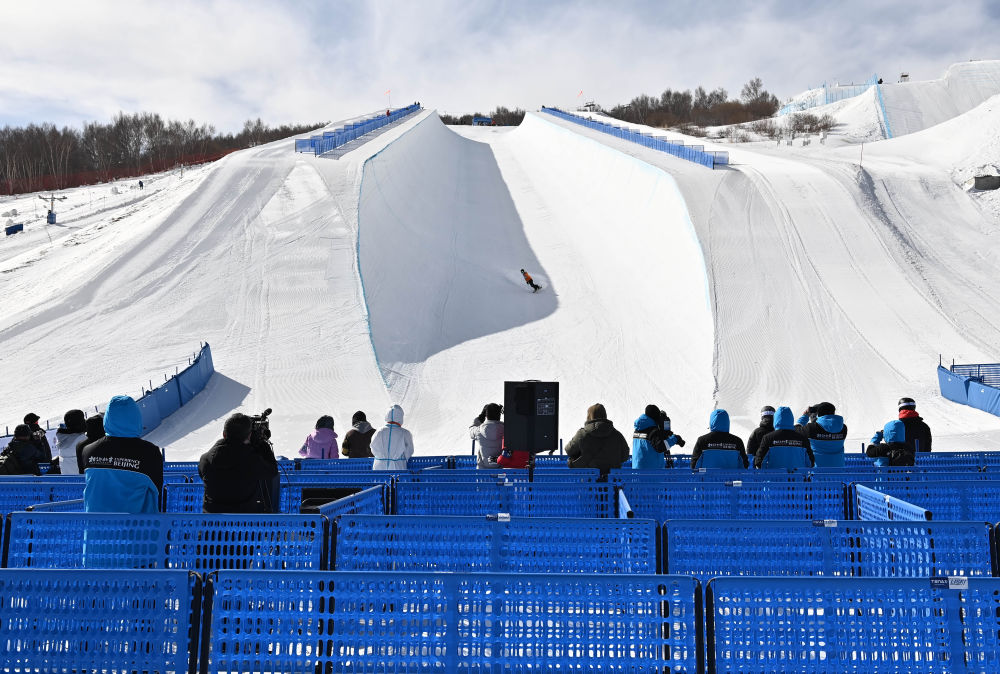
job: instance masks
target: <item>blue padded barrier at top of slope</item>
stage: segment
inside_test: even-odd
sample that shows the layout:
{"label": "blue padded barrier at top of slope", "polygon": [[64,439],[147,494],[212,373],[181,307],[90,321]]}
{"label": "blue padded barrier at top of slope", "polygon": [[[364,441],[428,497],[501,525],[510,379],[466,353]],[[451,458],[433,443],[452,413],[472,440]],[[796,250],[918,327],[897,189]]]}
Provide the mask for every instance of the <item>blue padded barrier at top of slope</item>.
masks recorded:
{"label": "blue padded barrier at top of slope", "polygon": [[195,574],[183,571],[134,571],[124,574],[119,571],[0,570],[0,600],[5,608],[0,614],[0,661],[8,671],[36,672],[79,671],[125,672],[134,671],[163,672],[187,672],[194,664],[192,635],[197,633],[198,616],[193,614],[193,597],[200,594],[200,582]]}
{"label": "blue padded barrier at top of slope", "polygon": [[972,522],[862,522],[846,520],[821,522],[670,520],[664,523],[664,572],[679,575],[693,575],[705,582],[716,576],[837,576],[860,577],[924,577],[945,575],[992,576],[990,541],[993,532],[988,524]]}
{"label": "blue padded barrier at top of slope", "polygon": [[969,378],[961,375],[950,372],[947,368],[939,366],[937,371],[938,375],[939,387],[942,396],[949,400],[962,404],[968,404],[968,394]]}
{"label": "blue padded barrier at top of slope", "polygon": [[432,517],[396,516],[342,516],[337,524],[336,565],[337,570],[414,571],[481,571],[535,573],[568,573],[651,574],[657,572],[657,525],[651,520],[539,518]]}
{"label": "blue padded barrier at top of slope", "polygon": [[628,576],[381,572],[289,572],[275,575],[256,572],[221,572],[211,582],[212,600],[208,671],[300,672],[325,671],[408,671],[433,672],[492,671],[598,671],[697,672],[701,664],[700,591],[694,578],[640,575]]}
{"label": "blue padded barrier at top of slope", "polygon": [[1000,579],[961,579],[968,589],[949,589],[948,579],[716,578],[706,588],[709,671],[814,673],[827,672],[881,672],[948,673],[964,671],[995,672],[1000,666]]}

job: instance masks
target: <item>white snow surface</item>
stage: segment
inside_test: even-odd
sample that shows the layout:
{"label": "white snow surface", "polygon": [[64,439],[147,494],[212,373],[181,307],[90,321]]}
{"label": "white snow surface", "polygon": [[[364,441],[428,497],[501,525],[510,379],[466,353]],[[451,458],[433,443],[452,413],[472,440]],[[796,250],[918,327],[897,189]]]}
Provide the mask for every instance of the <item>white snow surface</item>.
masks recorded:
{"label": "white snow surface", "polygon": [[[331,413],[342,436],[355,409],[377,424],[393,401],[403,405],[418,454],[468,453],[467,425],[486,401],[502,402],[503,380],[537,379],[561,382],[560,435],[567,440],[583,422],[587,406],[600,401],[623,432],[648,402],[668,410],[675,430],[693,443],[715,405],[729,409],[735,433],[749,434],[764,403],[794,408],[829,399],[847,419],[851,449],[894,416],[897,397],[911,395],[935,432],[935,449],[1000,449],[1000,419],[940,398],[936,378],[938,353],[963,363],[1000,361],[1000,301],[995,297],[1000,241],[996,210],[959,184],[975,166],[999,164],[1000,104],[992,98],[958,118],[904,138],[865,144],[864,170],[859,169],[857,148],[730,146],[731,167],[714,171],[534,112],[517,129],[445,128],[432,110],[419,113],[336,159],[294,154],[289,140],[237,152],[210,166],[149,177],[143,192],[108,185],[64,191],[57,226],[44,225],[45,205],[34,195],[0,199],[0,213],[16,207],[27,231],[0,241],[0,423],[13,425],[29,410],[54,420],[71,407],[91,407],[173,372],[202,341],[211,342],[217,373],[204,392],[149,436],[174,460],[195,459],[218,438],[226,415],[271,407],[277,453],[292,457],[319,416]],[[519,276],[523,266],[544,289],[533,295]]]}

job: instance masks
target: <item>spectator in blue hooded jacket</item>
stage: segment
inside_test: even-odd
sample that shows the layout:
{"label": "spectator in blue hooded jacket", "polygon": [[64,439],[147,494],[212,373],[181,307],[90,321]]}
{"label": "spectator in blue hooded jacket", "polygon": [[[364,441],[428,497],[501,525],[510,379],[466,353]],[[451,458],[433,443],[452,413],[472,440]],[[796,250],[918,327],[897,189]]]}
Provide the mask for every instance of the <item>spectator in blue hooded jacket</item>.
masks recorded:
{"label": "spectator in blue hooded jacket", "polygon": [[[710,432],[699,437],[692,453],[691,464],[693,470],[703,467],[709,468],[716,467],[749,468],[749,461],[742,438],[730,433],[730,419],[727,411],[723,409],[715,409],[710,416]],[[731,459],[721,452],[733,453]],[[703,460],[703,455],[707,452],[713,452]],[[722,461],[719,457],[725,457]]]}
{"label": "spectator in blue hooded jacket", "polygon": [[[848,428],[844,422],[843,417],[835,414],[837,408],[830,402],[821,402],[807,409],[797,420],[796,430],[809,438],[811,447],[817,467],[841,467],[845,466],[844,451],[844,446]],[[816,419],[811,421],[809,416],[815,412]]]}
{"label": "spectator in blue hooded jacket", "polygon": [[633,469],[662,469],[670,465],[671,461],[669,448],[679,444],[683,446],[682,438],[671,431],[669,418],[655,405],[650,404],[646,406],[644,413],[635,420],[632,441],[632,449],[631,460]]}
{"label": "spectator in blue hooded jacket", "polygon": [[141,412],[135,401],[130,396],[115,396],[110,401],[105,412],[103,423],[106,436],[83,448],[82,457],[85,478],[84,503],[86,512],[147,513],[158,513],[159,494],[163,483],[163,459],[159,448],[141,438],[142,432]]}
{"label": "spectator in blue hooded jacket", "polygon": [[[795,429],[793,411],[788,407],[780,406],[773,416],[773,425],[775,430],[763,436],[760,443],[754,459],[754,468],[797,468],[812,467],[814,463],[814,458],[809,440]],[[780,451],[785,455],[781,457],[769,457],[771,450],[777,448],[786,448]]]}
{"label": "spectator in blue hooded jacket", "polygon": [[915,449],[906,442],[906,426],[902,420],[896,419],[886,423],[883,429],[876,432],[866,450],[866,456],[875,459],[874,463],[878,466],[913,466],[915,462]]}

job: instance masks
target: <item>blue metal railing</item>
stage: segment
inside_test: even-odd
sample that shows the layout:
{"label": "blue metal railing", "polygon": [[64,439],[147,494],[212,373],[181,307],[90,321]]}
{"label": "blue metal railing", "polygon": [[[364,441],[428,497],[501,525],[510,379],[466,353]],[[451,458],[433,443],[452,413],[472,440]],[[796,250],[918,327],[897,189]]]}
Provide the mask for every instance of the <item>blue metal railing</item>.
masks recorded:
{"label": "blue metal railing", "polygon": [[415,103],[405,107],[392,111],[388,114],[375,116],[360,121],[347,124],[343,127],[304,139],[295,139],[295,152],[312,152],[317,156],[331,151],[367,134],[378,129],[398,121],[411,114],[420,110],[421,106]]}

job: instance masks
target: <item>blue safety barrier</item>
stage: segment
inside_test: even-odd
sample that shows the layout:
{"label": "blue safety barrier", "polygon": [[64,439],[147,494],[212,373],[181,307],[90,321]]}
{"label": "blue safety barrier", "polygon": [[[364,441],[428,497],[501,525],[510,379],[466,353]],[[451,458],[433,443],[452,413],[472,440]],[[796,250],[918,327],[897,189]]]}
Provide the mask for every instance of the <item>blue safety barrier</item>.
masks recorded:
{"label": "blue safety barrier", "polygon": [[388,502],[387,494],[389,485],[380,485],[367,488],[356,493],[315,507],[314,511],[332,521],[341,516],[361,514],[368,515],[382,515],[386,513]]}
{"label": "blue safety barrier", "polygon": [[666,576],[614,576],[543,574],[372,572],[300,572],[274,573],[222,571],[208,580],[211,622],[203,669],[214,672],[392,672],[641,671],[697,672],[702,664],[700,588],[694,578]]}
{"label": "blue safety barrier", "polygon": [[611,517],[614,513],[614,489],[608,484],[578,484],[513,482],[509,484],[487,483],[410,483],[400,482],[395,487],[395,513],[402,515],[484,515],[504,513],[517,517]]}
{"label": "blue safety barrier", "polygon": [[31,476],[24,476],[30,478],[24,481],[3,481],[0,485],[0,516],[6,513],[23,510],[28,506],[57,501],[64,501],[82,499],[84,487],[84,482],[77,480],[54,480],[31,478]]}
{"label": "blue safety barrier", "polygon": [[165,383],[154,389],[146,391],[136,402],[142,415],[142,426],[144,435],[158,427],[164,419],[178,410],[204,389],[214,372],[214,368],[210,346],[206,343],[202,347],[198,354],[188,367],[168,379]]}
{"label": "blue safety barrier", "polygon": [[340,459],[295,459],[293,465],[295,470],[309,471],[311,472],[326,471],[363,472],[372,470],[373,458],[342,458]]}
{"label": "blue safety barrier", "polygon": [[612,469],[609,473],[608,481],[620,485],[632,483],[693,482],[726,482],[737,481],[799,483],[805,482],[808,477],[806,473],[789,472],[785,470],[708,469],[690,470],[680,470],[648,469],[644,470],[622,469]]}
{"label": "blue safety barrier", "polygon": [[444,468],[448,467],[448,459],[453,457],[441,456],[412,456],[407,463],[408,469],[413,470],[417,470],[434,467],[439,467]]}
{"label": "blue safety barrier", "polygon": [[565,112],[557,108],[542,107],[541,111],[567,121],[584,126],[591,129],[656,150],[711,168],[715,166],[729,164],[728,152],[722,151],[709,153],[704,151],[704,146],[686,146],[676,140],[670,141],[618,126]]}
{"label": "blue safety barrier", "polygon": [[[279,501],[279,509],[281,513],[295,514],[300,512],[303,488],[368,487],[391,483],[394,473],[387,471],[370,471],[366,473],[321,473],[293,472],[281,475]],[[199,481],[188,484],[164,484],[163,495],[163,511],[173,513],[198,513],[203,511],[204,485]]]}
{"label": "blue safety barrier", "polygon": [[922,507],[888,495],[865,486],[853,484],[854,500],[852,514],[854,519],[868,521],[928,521],[932,519],[931,513]]}
{"label": "blue safety barrier", "polygon": [[878,483],[861,481],[852,486],[856,492],[859,484],[932,512],[934,520],[995,522],[1000,518],[1000,479],[988,481],[932,481],[886,482]]}
{"label": "blue safety barrier", "polygon": [[842,576],[865,577],[925,577],[936,575],[991,576],[993,567],[991,546],[992,528],[989,524],[972,522],[939,522],[929,523],[836,521],[799,522],[726,520],[669,520],[663,524],[664,573],[696,576],[704,582],[715,576]]}
{"label": "blue safety barrier", "polygon": [[336,555],[331,567],[339,570],[418,571],[478,571],[537,573],[578,573],[651,574],[657,572],[657,524],[651,520],[483,517],[457,516],[359,516],[342,516],[336,524]]}
{"label": "blue safety barrier", "polygon": [[600,476],[599,469],[584,469],[552,468],[530,470],[524,469],[483,469],[423,470],[398,475],[398,482],[560,482],[577,483],[596,482]]}
{"label": "blue safety barrier", "polygon": [[870,470],[853,469],[847,470],[841,469],[834,472],[815,472],[809,475],[810,482],[831,481],[849,483],[854,481],[879,482],[942,480],[974,481],[996,479],[996,473],[981,472],[977,470],[966,472],[946,472],[942,470],[913,467],[874,467]]}
{"label": "blue safety barrier", "polygon": [[6,226],[5,227],[5,236],[10,236],[19,232],[23,232],[23,223],[18,223]]}
{"label": "blue safety barrier", "polygon": [[396,122],[420,110],[421,106],[415,103],[408,106],[394,110],[387,114],[381,114],[356,122],[346,124],[343,127],[304,139],[295,139],[295,152],[312,152],[317,156],[333,150],[382,127]]}
{"label": "blue safety barrier", "polygon": [[935,578],[926,579],[749,578],[715,578],[706,588],[708,672],[784,672],[795,673],[846,672],[909,672],[918,673],[993,672],[1000,666],[1000,579]]}
{"label": "blue safety barrier", "polygon": [[670,482],[653,485],[641,483],[625,484],[623,488],[636,517],[663,521],[674,518],[693,519],[751,519],[794,520],[845,519],[844,488],[840,483],[722,483],[706,482],[702,483]]}
{"label": "blue safety barrier", "polygon": [[319,515],[175,514],[132,515],[124,514],[49,512],[19,512],[9,515],[5,566],[13,568],[135,568],[184,569],[201,572],[223,569],[320,570],[325,562],[325,518]]}
{"label": "blue safety barrier", "polygon": [[82,498],[64,501],[57,501],[32,505],[25,508],[26,512],[83,512],[85,508],[84,500]]}
{"label": "blue safety barrier", "polygon": [[2,570],[0,574],[0,661],[5,672],[194,672],[200,612],[201,582],[196,574],[183,571],[133,571],[126,574],[116,571]]}
{"label": "blue safety barrier", "polygon": [[950,370],[939,365],[938,370],[939,386],[942,396],[950,400],[976,408],[1000,417],[1000,364],[953,364]]}

